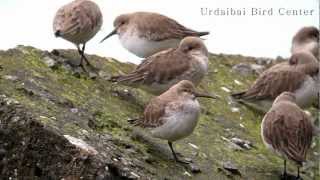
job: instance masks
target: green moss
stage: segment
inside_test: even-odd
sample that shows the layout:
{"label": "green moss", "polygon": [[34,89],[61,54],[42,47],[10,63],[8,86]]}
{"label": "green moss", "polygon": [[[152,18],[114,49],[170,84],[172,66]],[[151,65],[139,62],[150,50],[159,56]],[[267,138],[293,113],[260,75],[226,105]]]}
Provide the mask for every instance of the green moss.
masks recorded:
{"label": "green moss", "polygon": [[[21,47],[4,52],[0,52],[0,63],[3,68],[0,72],[0,93],[5,94],[19,101],[38,117],[39,121],[65,134],[76,136],[95,134],[104,133],[111,135],[120,142],[118,147],[125,156],[141,160],[141,171],[151,176],[169,177],[173,179],[183,179],[189,177],[184,175],[185,169],[181,166],[164,158],[157,153],[149,153],[150,145],[131,139],[132,127],[126,123],[128,119],[139,117],[142,113],[141,105],[146,104],[152,96],[141,90],[117,85],[117,90],[129,89],[138,101],[139,105],[125,99],[115,96],[112,92],[114,86],[102,78],[93,80],[85,77],[78,78],[63,67],[53,70],[47,67],[42,60],[43,53],[39,50],[29,47]],[[230,105],[229,92],[223,91],[222,86],[234,91],[244,90],[257,77],[253,76],[243,77],[231,72],[231,66],[243,62],[248,58],[240,56],[210,55],[210,72],[199,88],[203,91],[219,95],[222,100],[200,100],[203,111],[197,127],[191,136],[181,141],[175,143],[176,150],[187,157],[192,157],[196,163],[200,165],[202,173],[192,176],[191,179],[227,179],[226,175],[218,170],[224,161],[231,161],[239,167],[244,179],[254,178],[259,179],[275,179],[281,170],[282,163],[281,159],[277,157],[266,149],[260,138],[260,124],[262,116],[251,111],[245,107],[236,104],[240,112],[232,112],[232,105]],[[135,65],[121,63],[117,61],[96,56],[90,56],[91,61],[109,75],[130,71]],[[235,137],[251,141],[256,147],[248,151],[234,151],[228,147],[228,143],[222,137],[228,138]],[[22,90],[27,79],[34,79],[35,86],[58,99],[43,98],[36,94],[31,96]],[[130,144],[140,151],[134,154],[126,154],[126,147],[120,144]],[[149,164],[142,160],[146,156],[151,156],[156,163]],[[3,79],[4,75],[14,75],[18,77],[17,81]],[[69,113],[72,107],[79,109],[80,115]],[[66,57],[75,58],[74,52],[64,51]],[[91,118],[95,126],[91,130],[88,125]],[[196,144],[200,149],[193,149],[188,143]],[[291,172],[295,171],[294,165],[290,164],[289,168]],[[315,176],[319,178],[319,172],[314,170]],[[159,141],[165,146],[167,142]],[[235,80],[239,81],[243,84],[237,84]],[[67,105],[69,101],[73,105]]]}

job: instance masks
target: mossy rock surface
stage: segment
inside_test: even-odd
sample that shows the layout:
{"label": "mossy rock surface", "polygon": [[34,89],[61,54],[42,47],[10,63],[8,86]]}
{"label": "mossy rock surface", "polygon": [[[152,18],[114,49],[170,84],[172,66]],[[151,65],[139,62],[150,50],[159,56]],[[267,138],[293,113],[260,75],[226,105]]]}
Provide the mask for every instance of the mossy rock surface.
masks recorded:
{"label": "mossy rock surface", "polygon": [[[175,150],[187,158],[191,158],[195,165],[202,171],[194,174],[191,169],[173,161],[166,142],[148,137],[147,131],[130,126],[126,120],[141,116],[144,106],[153,96],[141,90],[111,83],[107,81],[110,76],[131,71],[136,65],[119,62],[113,59],[100,57],[94,55],[88,56],[93,65],[101,69],[100,75],[94,79],[90,78],[84,73],[75,73],[78,69],[66,64],[66,61],[75,61],[79,58],[74,50],[59,50],[54,53],[45,52],[32,47],[20,46],[16,48],[0,52],[0,167],[1,178],[26,179],[121,179],[238,179],[271,180],[278,179],[282,170],[282,160],[266,149],[261,140],[260,133],[260,124],[263,116],[260,114],[232,101],[229,90],[233,92],[243,90],[257,78],[255,74],[244,76],[239,75],[231,70],[234,65],[241,63],[257,63],[258,59],[234,55],[210,55],[210,67],[208,76],[204,79],[199,90],[219,95],[221,100],[201,99],[202,113],[198,124],[193,134],[187,138],[174,143]],[[319,141],[315,140],[309,155],[309,161],[303,170],[302,176],[305,180],[320,179],[318,166],[319,150]],[[69,142],[63,135],[67,135],[83,140],[99,153],[87,154]],[[236,150],[228,140],[238,138],[249,141],[253,146],[249,149]],[[222,168],[226,161],[236,166],[241,175],[236,175]],[[291,173],[296,173],[295,165],[290,163],[287,170]],[[48,61],[55,62],[54,66],[48,68]]]}

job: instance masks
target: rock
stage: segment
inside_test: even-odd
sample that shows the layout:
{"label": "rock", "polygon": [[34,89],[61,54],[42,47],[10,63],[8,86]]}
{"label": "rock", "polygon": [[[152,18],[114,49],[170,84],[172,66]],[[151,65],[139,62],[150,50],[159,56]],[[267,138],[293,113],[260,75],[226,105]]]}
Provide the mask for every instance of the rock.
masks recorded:
{"label": "rock", "polygon": [[225,87],[221,87],[222,90],[228,93],[232,92],[231,91],[229,88]]}
{"label": "rock", "polygon": [[[4,157],[0,161],[1,179],[60,179],[64,178],[87,179],[166,179],[187,179],[216,179],[227,180],[234,174],[223,168],[219,161],[225,160],[236,162],[243,179],[259,179],[272,180],[278,178],[279,167],[283,164],[263,148],[255,149],[251,152],[245,151],[245,144],[240,152],[230,150],[229,144],[240,146],[230,142],[232,137],[240,137],[244,140],[249,139],[255,140],[255,147],[264,147],[260,134],[260,121],[263,117],[259,114],[232,103],[229,91],[241,89],[252,82],[256,77],[255,73],[246,77],[230,72],[233,66],[241,63],[256,64],[255,59],[242,56],[210,54],[209,72],[203,82],[199,85],[199,89],[214,94],[218,93],[221,97],[219,101],[199,100],[202,112],[197,126],[191,136],[174,143],[174,149],[184,157],[192,157],[195,162],[193,167],[186,167],[172,160],[172,154],[166,142],[152,137],[149,130],[130,126],[126,120],[140,117],[143,113],[143,107],[153,96],[139,88],[133,88],[108,82],[105,78],[115,75],[132,71],[136,66],[129,63],[123,63],[94,55],[88,55],[88,59],[100,69],[99,74],[103,74],[103,78],[92,79],[79,68],[69,65],[69,61],[79,62],[78,52],[74,50],[61,50],[51,53],[46,53],[33,47],[22,46],[5,51],[0,51],[0,63],[3,68],[0,73],[0,148],[6,151]],[[305,180],[319,179],[319,173],[317,167],[310,166],[302,175]],[[308,160],[317,164],[319,148],[313,148],[308,155]],[[46,55],[57,62],[57,69],[53,70],[46,65],[43,60]],[[65,134],[77,139],[79,146],[65,138]],[[6,75],[15,76],[19,79],[15,81],[3,78]],[[134,132],[143,133],[143,138],[134,138]],[[230,108],[240,108],[240,113],[232,113]],[[295,170],[294,165],[288,163],[288,169]],[[221,168],[225,173],[221,174],[216,172],[217,168]],[[72,74],[80,69],[78,78]],[[245,129],[240,127],[239,123],[246,125]],[[191,173],[199,170],[201,166],[201,173]],[[220,136],[225,136],[227,141],[221,139]],[[267,158],[262,159],[258,154],[261,154]]]}
{"label": "rock", "polygon": [[79,109],[75,108],[71,108],[70,110],[71,112],[76,114],[77,113],[79,112]]}
{"label": "rock", "polygon": [[241,174],[237,166],[233,163],[229,161],[228,162],[224,162],[223,164],[223,168],[228,171],[235,175],[240,175],[241,177]]}
{"label": "rock", "polygon": [[262,65],[252,64],[250,66],[253,71],[257,74],[260,74],[266,69],[265,66]]}
{"label": "rock", "polygon": [[260,74],[265,70],[265,66],[256,64],[241,63],[239,64],[238,64],[232,67],[232,71],[235,73],[237,73],[243,76],[247,76],[255,74]]}
{"label": "rock", "polygon": [[239,138],[234,137],[234,139],[233,137],[230,141],[235,144],[236,144],[242,148],[249,150],[250,149],[253,147],[252,143],[249,141],[243,140]]}
{"label": "rock", "polygon": [[201,171],[200,167],[197,165],[193,163],[191,163],[189,164],[191,172],[194,173],[200,173]]}
{"label": "rock", "polygon": [[18,77],[17,76],[5,75],[3,78],[7,80],[14,81],[18,80]]}
{"label": "rock", "polygon": [[64,135],[64,137],[68,140],[69,140],[70,143],[74,145],[80,149],[85,153],[92,155],[97,155],[98,153],[94,148],[90,146],[85,142],[81,139],[76,138],[69,135]]}
{"label": "rock", "polygon": [[50,68],[57,68],[58,64],[55,60],[48,56],[45,56],[43,59],[44,63]]}
{"label": "rock", "polygon": [[231,110],[231,112],[236,113],[240,112],[240,109],[236,107],[232,107]]}
{"label": "rock", "polygon": [[239,63],[241,64],[238,64],[232,67],[232,71],[235,73],[239,74],[243,76],[248,76],[253,74],[254,72],[254,70],[252,69],[250,64],[243,63]]}

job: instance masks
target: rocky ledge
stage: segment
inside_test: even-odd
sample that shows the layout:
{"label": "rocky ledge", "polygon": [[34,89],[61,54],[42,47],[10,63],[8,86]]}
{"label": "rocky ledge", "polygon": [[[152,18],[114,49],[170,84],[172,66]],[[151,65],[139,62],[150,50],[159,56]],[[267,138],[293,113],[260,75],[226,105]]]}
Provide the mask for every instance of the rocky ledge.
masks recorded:
{"label": "rocky ledge", "polygon": [[[141,116],[144,106],[152,96],[141,90],[110,83],[106,80],[112,75],[128,72],[133,69],[136,65],[125,63],[121,63],[113,59],[100,57],[94,55],[88,56],[95,66],[100,68],[99,76],[85,74],[78,68],[72,66],[79,58],[74,50],[56,50],[52,52],[42,51],[33,47],[20,46],[6,51],[0,51],[0,179],[63,179],[67,180],[88,179],[244,179],[274,180],[278,178],[282,170],[282,160],[275,156],[264,147],[260,137],[260,124],[262,115],[232,101],[229,96],[230,92],[245,89],[263,69],[273,64],[275,60],[247,57],[236,55],[210,55],[210,72],[199,88],[203,91],[212,92],[222,97],[220,101],[201,100],[202,114],[198,126],[191,136],[174,144],[181,157],[193,162],[188,166],[183,166],[175,163],[165,142],[150,137],[147,132],[129,125],[126,120]],[[304,166],[302,173],[305,180],[319,179],[319,139],[315,139],[309,154],[309,161]],[[295,165],[289,164],[289,172],[295,173]],[[308,110],[316,116],[316,109]]]}

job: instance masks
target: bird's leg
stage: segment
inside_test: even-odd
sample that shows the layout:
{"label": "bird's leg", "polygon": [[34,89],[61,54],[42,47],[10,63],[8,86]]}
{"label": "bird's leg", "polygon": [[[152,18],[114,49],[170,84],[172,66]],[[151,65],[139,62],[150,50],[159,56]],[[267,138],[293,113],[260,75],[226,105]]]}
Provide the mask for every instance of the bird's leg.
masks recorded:
{"label": "bird's leg", "polygon": [[85,61],[86,61],[87,65],[93,68],[94,69],[96,69],[89,61],[86,57],[84,53],[86,44],[84,43],[82,47],[82,51],[81,49],[82,53],[82,56]]}
{"label": "bird's leg", "polygon": [[77,49],[80,56],[80,62],[79,66],[83,69],[83,71],[87,72],[87,71],[83,63],[83,53],[79,46],[80,45],[77,45]]}
{"label": "bird's leg", "polygon": [[185,164],[189,164],[189,162],[187,162],[179,160],[172,146],[172,142],[168,141],[168,144],[173,154],[174,158],[176,162]]}
{"label": "bird's leg", "polygon": [[286,160],[284,160],[284,167],[282,176],[282,180],[287,180],[287,176],[286,167]]}
{"label": "bird's leg", "polygon": [[297,166],[297,175],[296,179],[299,180],[300,180],[300,168],[301,167]]}

